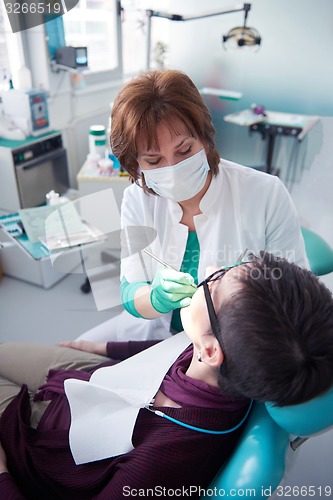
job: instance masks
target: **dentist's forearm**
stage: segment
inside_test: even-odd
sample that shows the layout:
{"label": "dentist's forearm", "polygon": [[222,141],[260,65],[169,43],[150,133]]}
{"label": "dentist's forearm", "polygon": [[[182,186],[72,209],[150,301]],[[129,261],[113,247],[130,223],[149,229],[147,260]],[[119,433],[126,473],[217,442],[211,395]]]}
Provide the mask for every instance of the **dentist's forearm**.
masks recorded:
{"label": "dentist's forearm", "polygon": [[161,316],[161,313],[155,310],[152,305],[150,299],[151,287],[149,284],[138,289],[135,294],[134,299],[134,304],[135,308],[140,315],[144,318],[149,319],[153,319]]}

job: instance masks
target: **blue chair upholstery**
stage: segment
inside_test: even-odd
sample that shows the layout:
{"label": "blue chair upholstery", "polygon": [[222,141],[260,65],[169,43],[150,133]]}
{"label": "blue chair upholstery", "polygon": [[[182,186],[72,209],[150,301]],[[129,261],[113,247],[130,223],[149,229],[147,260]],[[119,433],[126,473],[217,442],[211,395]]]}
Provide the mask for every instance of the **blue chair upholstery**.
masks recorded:
{"label": "blue chair upholstery", "polygon": [[[261,403],[255,402],[239,442],[232,456],[227,463],[223,465],[220,471],[211,484],[209,490],[216,488],[216,496],[210,494],[202,498],[221,498],[221,496],[236,498],[244,498],[244,490],[251,490],[251,496],[258,498],[266,498],[271,495],[283,478],[286,466],[286,457],[290,442],[290,435],[299,436],[308,436],[327,429],[333,425],[333,387],[326,393],[303,404],[284,407],[278,407],[270,403]],[[219,495],[219,490],[223,491],[224,495]]]}
{"label": "blue chair upholstery", "polygon": [[312,435],[330,427],[333,426],[333,387],[324,394],[305,403],[298,405],[283,407],[276,406],[270,403],[266,403],[266,408],[269,414],[279,426],[285,430],[290,434],[304,437]]}
{"label": "blue chair upholstery", "polygon": [[[276,487],[282,479],[285,469],[285,458],[289,443],[289,434],[275,423],[268,413],[264,403],[255,402],[239,442],[231,458],[222,468],[211,484],[209,490],[216,488],[216,496],[210,494],[202,498],[221,498],[222,496],[235,498],[244,497],[244,491],[249,489],[256,491],[251,496],[257,498],[266,498]],[[224,495],[219,495],[219,490],[224,492]]]}
{"label": "blue chair upholstery", "polygon": [[327,243],[324,239],[309,229],[302,227],[301,229],[305,244],[306,252],[312,272],[319,276],[325,275],[331,273],[333,270],[333,250]]}

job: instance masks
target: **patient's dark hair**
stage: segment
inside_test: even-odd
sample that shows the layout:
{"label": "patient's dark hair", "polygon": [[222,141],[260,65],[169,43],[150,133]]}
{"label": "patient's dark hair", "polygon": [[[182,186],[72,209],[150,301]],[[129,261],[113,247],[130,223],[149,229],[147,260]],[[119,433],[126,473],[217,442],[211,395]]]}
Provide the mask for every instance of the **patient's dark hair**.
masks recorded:
{"label": "patient's dark hair", "polygon": [[262,252],[259,258],[253,257],[251,264],[242,266],[238,279],[241,285],[233,297],[221,307],[218,315],[225,352],[225,379],[221,378],[221,388],[230,388],[235,392],[260,401],[271,401],[280,406],[284,406],[303,403],[323,393],[333,385],[333,303],[332,294],[326,287],[313,273],[283,259],[279,259]]}

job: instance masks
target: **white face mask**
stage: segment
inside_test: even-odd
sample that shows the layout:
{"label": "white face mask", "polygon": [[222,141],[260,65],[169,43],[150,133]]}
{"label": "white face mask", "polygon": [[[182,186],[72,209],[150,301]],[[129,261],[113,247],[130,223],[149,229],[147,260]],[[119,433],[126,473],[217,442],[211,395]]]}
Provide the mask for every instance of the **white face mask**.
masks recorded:
{"label": "white face mask", "polygon": [[180,162],[173,166],[162,167],[149,170],[142,170],[147,187],[152,189],[161,196],[172,200],[178,202],[193,198],[203,188],[207,178],[208,172],[210,169],[204,149],[190,157]]}

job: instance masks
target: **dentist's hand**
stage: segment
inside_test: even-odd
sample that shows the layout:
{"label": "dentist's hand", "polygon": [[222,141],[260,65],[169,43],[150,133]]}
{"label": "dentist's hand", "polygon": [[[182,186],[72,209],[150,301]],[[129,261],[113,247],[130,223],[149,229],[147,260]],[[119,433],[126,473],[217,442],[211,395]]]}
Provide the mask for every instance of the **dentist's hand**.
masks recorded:
{"label": "dentist's hand", "polygon": [[196,290],[195,287],[191,286],[194,282],[193,278],[190,274],[167,269],[162,269],[157,272],[152,283],[152,289],[150,295],[150,300],[152,305],[155,310],[162,314],[167,313],[175,309],[185,307],[189,305],[192,297]]}

